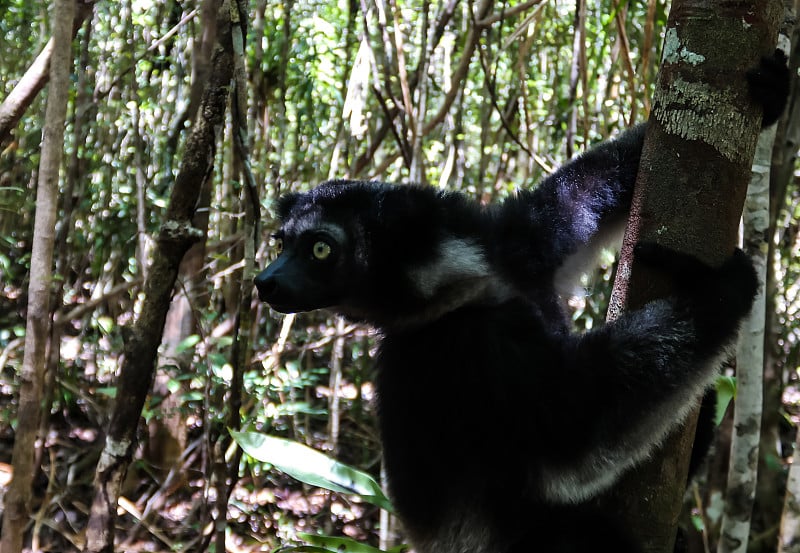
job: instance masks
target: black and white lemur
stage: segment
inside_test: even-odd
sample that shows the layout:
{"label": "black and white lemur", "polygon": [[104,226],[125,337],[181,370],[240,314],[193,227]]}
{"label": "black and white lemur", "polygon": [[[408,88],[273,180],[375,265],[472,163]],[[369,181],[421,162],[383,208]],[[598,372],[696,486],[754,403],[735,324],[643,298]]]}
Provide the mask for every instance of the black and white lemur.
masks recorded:
{"label": "black and white lemur", "polygon": [[[260,299],[284,313],[326,308],[376,327],[381,335],[377,358],[378,414],[390,495],[417,553],[506,553],[528,551],[636,551],[636,547],[601,513],[592,512],[585,502],[611,487],[623,473],[647,457],[695,405],[716,376],[721,356],[735,339],[740,322],[749,311],[759,283],[748,258],[738,249],[720,268],[712,268],[690,256],[651,244],[638,246],[635,255],[675,279],[675,296],[649,303],[583,335],[572,334],[559,294],[573,257],[592,244],[600,231],[626,219],[640,156],[645,127],[639,126],[569,162],[530,191],[522,191],[498,205],[482,206],[461,194],[428,188],[353,181],[328,181],[306,193],[284,195],[277,203],[279,257],[255,278]],[[789,85],[784,57],[764,59],[758,71],[750,73],[751,95],[763,106],[767,125],[781,113]]]}

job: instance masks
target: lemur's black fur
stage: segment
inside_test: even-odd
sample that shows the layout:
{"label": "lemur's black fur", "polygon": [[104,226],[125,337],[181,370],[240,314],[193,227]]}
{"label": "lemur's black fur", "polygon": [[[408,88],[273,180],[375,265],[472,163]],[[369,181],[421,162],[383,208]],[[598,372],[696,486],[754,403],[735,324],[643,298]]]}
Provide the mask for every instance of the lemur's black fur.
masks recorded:
{"label": "lemur's black fur", "polygon": [[[328,181],[307,193],[286,195],[278,202],[280,256],[255,279],[260,298],[282,313],[328,308],[354,319],[369,322],[382,332],[377,358],[378,412],[390,493],[417,553],[506,553],[528,551],[538,545],[541,551],[636,551],[604,514],[591,511],[586,502],[613,485],[620,475],[647,457],[694,406],[717,374],[718,361],[735,339],[738,326],[749,311],[759,283],[748,258],[737,250],[721,268],[711,268],[693,257],[650,244],[638,246],[634,255],[675,279],[675,297],[649,303],[583,335],[572,334],[558,291],[577,266],[573,260],[600,240],[607,229],[620,227],[628,212],[645,130],[640,125],[572,160],[531,191],[523,191],[497,206],[482,206],[460,194],[427,188],[352,181]],[[752,86],[753,93],[774,112],[773,88]]]}

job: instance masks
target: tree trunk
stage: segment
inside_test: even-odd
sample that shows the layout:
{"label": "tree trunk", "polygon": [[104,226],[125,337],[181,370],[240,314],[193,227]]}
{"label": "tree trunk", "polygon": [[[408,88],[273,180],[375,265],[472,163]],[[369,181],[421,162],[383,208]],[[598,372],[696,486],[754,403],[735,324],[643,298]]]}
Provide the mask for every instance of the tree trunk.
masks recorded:
{"label": "tree trunk", "polygon": [[20,377],[20,392],[16,431],[12,456],[13,478],[6,494],[0,548],[4,553],[16,553],[22,550],[24,533],[29,521],[32,495],[31,488],[35,471],[34,459],[39,423],[44,405],[42,394],[51,314],[50,297],[51,291],[59,176],[64,146],[64,132],[70,83],[72,30],[74,13],[74,0],[57,0],[52,11],[53,51],[50,66],[50,84],[43,133],[31,259],[24,356]]}
{"label": "tree trunk", "polygon": [[800,432],[796,438],[793,460],[790,466],[785,497],[785,502],[780,524],[778,547],[778,553],[800,553]]}
{"label": "tree trunk", "polygon": [[222,551],[226,549],[228,503],[238,480],[242,450],[238,447],[230,459],[226,455],[232,440],[228,430],[241,428],[241,412],[245,370],[250,364],[253,324],[253,292],[252,277],[256,274],[255,263],[256,250],[260,239],[260,205],[257,186],[251,169],[247,120],[247,99],[248,95],[244,45],[247,32],[245,21],[247,10],[246,0],[237,0],[238,16],[232,26],[232,36],[234,67],[234,83],[231,103],[234,162],[243,183],[240,199],[244,214],[242,229],[244,238],[242,251],[243,259],[242,277],[239,281],[238,303],[230,361],[232,374],[225,407],[225,427],[219,429],[218,437],[213,449],[213,463],[212,488],[216,491],[215,550]]}
{"label": "tree trunk", "polygon": [[[762,283],[751,313],[744,323],[737,352],[736,374],[737,380],[737,391],[734,403],[734,430],[732,438],[725,507],[717,553],[745,553],[747,549],[753,503],[757,478],[757,467],[763,395],[764,330],[766,317],[764,287]],[[769,224],[769,181],[771,152],[776,130],[772,127],[763,131],[759,139],[753,174],[748,190],[743,220],[744,234],[744,249],[754,262],[761,283],[765,282],[768,248],[766,231]]]}
{"label": "tree trunk", "polygon": [[[732,5],[702,0],[680,0],[673,2],[665,35],[664,52],[643,152],[631,219],[625,238],[618,279],[609,311],[612,318],[623,302],[633,309],[656,297],[668,295],[670,284],[630,260],[633,246],[637,241],[654,241],[694,255],[715,266],[723,262],[733,251],[760,124],[760,111],[749,96],[744,72],[773,50],[784,7],[779,1],[768,0]],[[609,511],[622,513],[624,527],[630,528],[646,552],[669,553],[673,551],[676,523],[680,512],[697,415],[687,419],[683,429],[670,436],[651,461],[630,472],[601,502]],[[629,283],[627,301],[621,296]]]}
{"label": "tree trunk", "polygon": [[[758,478],[753,518],[758,527],[764,530],[759,537],[758,548],[751,543],[750,551],[754,553],[774,551],[783,506],[784,483],[782,452],[777,449],[780,442],[780,426],[783,420],[782,405],[784,353],[779,343],[782,328],[777,315],[777,303],[780,299],[774,264],[770,262],[767,266],[766,286],[767,324],[765,340],[765,360],[763,372],[764,390],[763,411],[759,452]],[[770,218],[768,259],[773,260],[778,246],[776,232],[779,217],[784,213],[789,185],[793,178],[800,136],[800,79],[796,73],[800,63],[800,27],[793,28],[791,52],[789,59],[790,74],[793,75],[787,109],[777,126],[776,142],[772,154],[770,181]],[[787,0],[794,12],[798,12],[797,0]]]}
{"label": "tree trunk", "polygon": [[190,246],[202,238],[202,233],[192,225],[201,189],[212,174],[217,140],[223,123],[234,64],[231,40],[231,0],[219,0],[217,4],[217,33],[212,62],[212,71],[199,108],[203,116],[196,119],[186,145],[183,160],[172,191],[165,221],[156,240],[152,261],[144,289],[145,296],[139,317],[125,340],[124,359],[121,366],[116,401],[109,426],[105,446],[98,464],[95,481],[95,494],[87,529],[85,551],[112,553],[114,544],[114,522],[120,486],[136,445],[136,431],[145,399],[153,379],[155,361],[180,263]]}

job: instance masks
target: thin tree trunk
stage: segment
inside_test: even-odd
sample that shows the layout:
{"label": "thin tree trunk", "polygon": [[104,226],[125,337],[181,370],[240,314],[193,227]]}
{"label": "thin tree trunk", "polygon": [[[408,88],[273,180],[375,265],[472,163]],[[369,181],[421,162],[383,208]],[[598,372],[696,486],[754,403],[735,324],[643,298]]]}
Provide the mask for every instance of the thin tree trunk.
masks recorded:
{"label": "thin tree trunk", "polygon": [[[766,322],[763,379],[764,387],[757,487],[753,515],[753,523],[764,530],[758,537],[758,542],[751,540],[750,551],[754,553],[772,552],[776,543],[784,501],[784,477],[782,464],[775,461],[783,456],[779,450],[781,426],[783,419],[782,408],[783,375],[785,355],[779,343],[781,328],[777,313],[778,291],[774,263],[768,263],[765,280],[766,312],[768,318]],[[800,136],[800,81],[796,71],[800,63],[800,27],[795,26],[792,35],[792,45],[789,60],[790,74],[793,75],[787,109],[777,126],[775,146],[773,150],[770,177],[770,221],[767,259],[773,260],[781,238],[775,234],[779,219],[785,211],[788,189],[794,173]],[[798,14],[798,0],[785,0],[791,10]]]}
{"label": "thin tree trunk", "polygon": [[[572,58],[570,67],[568,100],[570,107],[566,135],[566,158],[572,158],[574,153],[574,142],[577,131],[577,119],[578,105],[577,94],[579,78],[583,70],[582,65],[585,61],[583,54],[586,38],[586,0],[577,0],[575,10]],[[585,88],[582,93],[586,94]]]}
{"label": "thin tree trunk", "polygon": [[336,324],[336,332],[338,336],[334,342],[331,358],[331,362],[329,383],[330,395],[328,401],[329,422],[328,423],[328,442],[333,456],[336,457],[339,452],[339,436],[341,416],[340,405],[340,400],[342,376],[342,365],[344,354],[345,340],[343,334],[345,326],[343,319],[339,318]]}
{"label": "thin tree trunk", "polygon": [[[737,380],[737,391],[734,407],[734,430],[732,438],[725,507],[717,553],[743,553],[747,551],[752,509],[757,479],[757,467],[761,422],[763,391],[762,377],[764,354],[765,302],[764,288],[762,284],[751,313],[744,323],[737,352],[736,374]],[[754,262],[761,283],[765,282],[767,259],[767,228],[769,224],[769,177],[772,146],[776,130],[772,127],[762,131],[757,148],[757,152],[744,210],[744,249]]]}
{"label": "thin tree trunk", "polygon": [[786,489],[785,502],[780,524],[778,547],[778,553],[800,553],[800,432],[796,437],[793,461],[790,467]]}
{"label": "thin tree trunk", "polygon": [[35,471],[34,458],[38,429],[43,407],[42,395],[51,312],[50,300],[59,175],[63,153],[65,124],[70,81],[72,32],[74,12],[74,0],[57,0],[52,11],[53,51],[50,67],[50,87],[46,109],[37,192],[31,263],[24,353],[20,381],[20,393],[16,432],[12,456],[14,475],[5,498],[2,538],[0,548],[4,553],[16,553],[22,550],[24,534],[29,522],[32,493],[31,487]]}
{"label": "thin tree trunk", "polygon": [[[750,315],[744,323],[737,352],[736,374],[737,378],[737,392],[734,404],[734,430],[732,436],[725,504],[717,553],[747,553],[757,481],[764,387],[763,379],[766,313],[765,285],[767,272],[771,218],[770,213],[770,180],[773,149],[777,128],[773,126],[762,131],[759,137],[743,217],[743,247],[753,261],[762,284]],[[787,4],[783,27],[779,39],[779,46],[788,56],[791,45],[795,16],[793,6]]]}
{"label": "thin tree trunk", "polygon": [[[195,314],[207,306],[208,300],[205,283],[207,275],[204,267],[206,255],[206,237],[208,230],[211,183],[208,179],[203,185],[192,224],[204,237],[190,247],[180,265],[177,287],[167,314],[158,364],[152,394],[161,399],[163,416],[151,419],[148,424],[149,438],[145,452],[147,460],[160,470],[160,474],[167,476],[180,461],[185,451],[187,439],[186,413],[181,407],[183,389],[170,392],[171,371],[162,367],[176,366],[178,374],[189,372],[195,349],[187,348],[179,352],[179,347],[185,339],[198,332]],[[194,119],[209,78],[213,41],[216,34],[216,7],[211,0],[203,0],[199,17],[202,30],[193,48],[192,63],[192,79],[189,95],[189,104],[173,126],[168,141],[168,150],[174,152],[185,121]],[[144,165],[136,163],[137,213],[141,218],[138,243],[142,252],[143,271],[150,249],[150,239],[144,232],[144,215],[147,211],[144,192],[146,181],[144,177]],[[134,140],[144,148],[144,141],[138,131]],[[178,478],[182,481],[187,475],[178,471]],[[139,157],[138,147],[135,157]]]}
{"label": "thin tree trunk", "polygon": [[252,306],[253,294],[252,277],[255,273],[255,254],[260,236],[260,205],[256,183],[250,166],[249,143],[247,121],[247,78],[245,64],[244,40],[247,33],[246,26],[247,6],[245,0],[236,0],[237,4],[233,14],[238,16],[232,23],[232,38],[234,69],[234,93],[231,101],[234,166],[238,167],[243,185],[240,198],[245,215],[242,229],[244,237],[242,278],[239,282],[239,304],[235,319],[234,340],[231,350],[230,362],[233,369],[226,405],[225,429],[221,429],[215,448],[215,464],[221,468],[214,486],[217,492],[215,529],[216,551],[226,550],[227,508],[232,491],[238,480],[242,449],[237,447],[230,461],[225,457],[232,440],[226,429],[240,430],[241,426],[241,406],[245,371],[249,364],[251,353],[251,338],[253,310]]}
{"label": "thin tree trunk", "polygon": [[413,121],[412,128],[412,156],[409,174],[412,181],[422,185],[427,183],[423,145],[424,136],[421,132],[421,128],[427,114],[429,80],[428,73],[432,52],[429,48],[429,42],[428,38],[432,35],[433,29],[429,28],[429,4],[426,2],[422,9],[422,20],[420,26],[421,40],[420,51],[423,55],[419,63],[416,79],[417,87],[412,91],[415,97],[414,108],[409,119]]}
{"label": "thin tree trunk", "polygon": [[217,141],[224,118],[234,65],[231,41],[231,0],[217,1],[218,28],[212,61],[212,72],[200,106],[203,116],[197,119],[188,138],[180,170],[173,187],[165,220],[155,244],[152,261],[144,289],[145,296],[139,317],[126,338],[118,385],[117,396],[107,434],[105,446],[97,466],[94,497],[87,529],[85,551],[111,553],[114,548],[114,521],[121,483],[136,446],[136,432],[144,401],[153,379],[155,361],[180,263],[189,247],[204,236],[192,224],[201,189],[212,174]]}

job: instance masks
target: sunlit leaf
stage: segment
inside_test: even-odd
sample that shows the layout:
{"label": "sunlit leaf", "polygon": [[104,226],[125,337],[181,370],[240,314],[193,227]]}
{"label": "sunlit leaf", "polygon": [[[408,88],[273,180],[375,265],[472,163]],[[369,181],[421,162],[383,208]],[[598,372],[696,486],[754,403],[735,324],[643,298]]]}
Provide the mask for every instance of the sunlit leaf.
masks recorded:
{"label": "sunlit leaf", "polygon": [[[318,546],[327,551],[343,552],[350,553],[383,553],[385,551],[346,537],[337,537],[325,536],[307,533],[298,533],[298,537],[314,546]],[[407,545],[403,545],[388,549],[389,553],[400,553],[408,549]]]}
{"label": "sunlit leaf", "polygon": [[117,395],[117,387],[98,387],[94,389],[94,394],[104,395],[111,398],[115,398]]}
{"label": "sunlit leaf", "polygon": [[105,316],[101,316],[96,319],[97,324],[101,331],[105,334],[110,334],[114,327],[114,321],[111,317]]}
{"label": "sunlit leaf", "polygon": [[704,522],[702,516],[698,515],[700,514],[696,514],[691,516],[691,520],[693,525],[697,531],[702,532],[705,528]]}
{"label": "sunlit leaf", "polygon": [[289,402],[277,405],[276,411],[278,415],[293,415],[297,414],[318,415],[325,415],[327,410],[312,407],[308,402]]}
{"label": "sunlit leaf", "polygon": [[176,354],[179,354],[192,348],[199,343],[201,339],[199,335],[194,334],[189,336],[185,338],[176,346],[175,351]]}
{"label": "sunlit leaf", "polygon": [[311,553],[331,553],[329,549],[322,547],[307,545],[301,545],[297,546],[289,546],[281,548],[276,550],[275,553],[288,553],[292,552]]}
{"label": "sunlit leaf", "polygon": [[380,486],[372,477],[365,473],[335,460],[322,453],[300,443],[285,439],[254,432],[239,432],[231,431],[232,436],[247,454],[258,460],[272,464],[274,467],[296,479],[308,484],[341,493],[357,495],[366,501],[389,511],[393,510],[390,502],[383,492]]}
{"label": "sunlit leaf", "polygon": [[717,399],[715,419],[715,424],[719,426],[731,401],[735,398],[736,392],[736,382],[735,378],[721,375],[717,378],[716,383]]}

